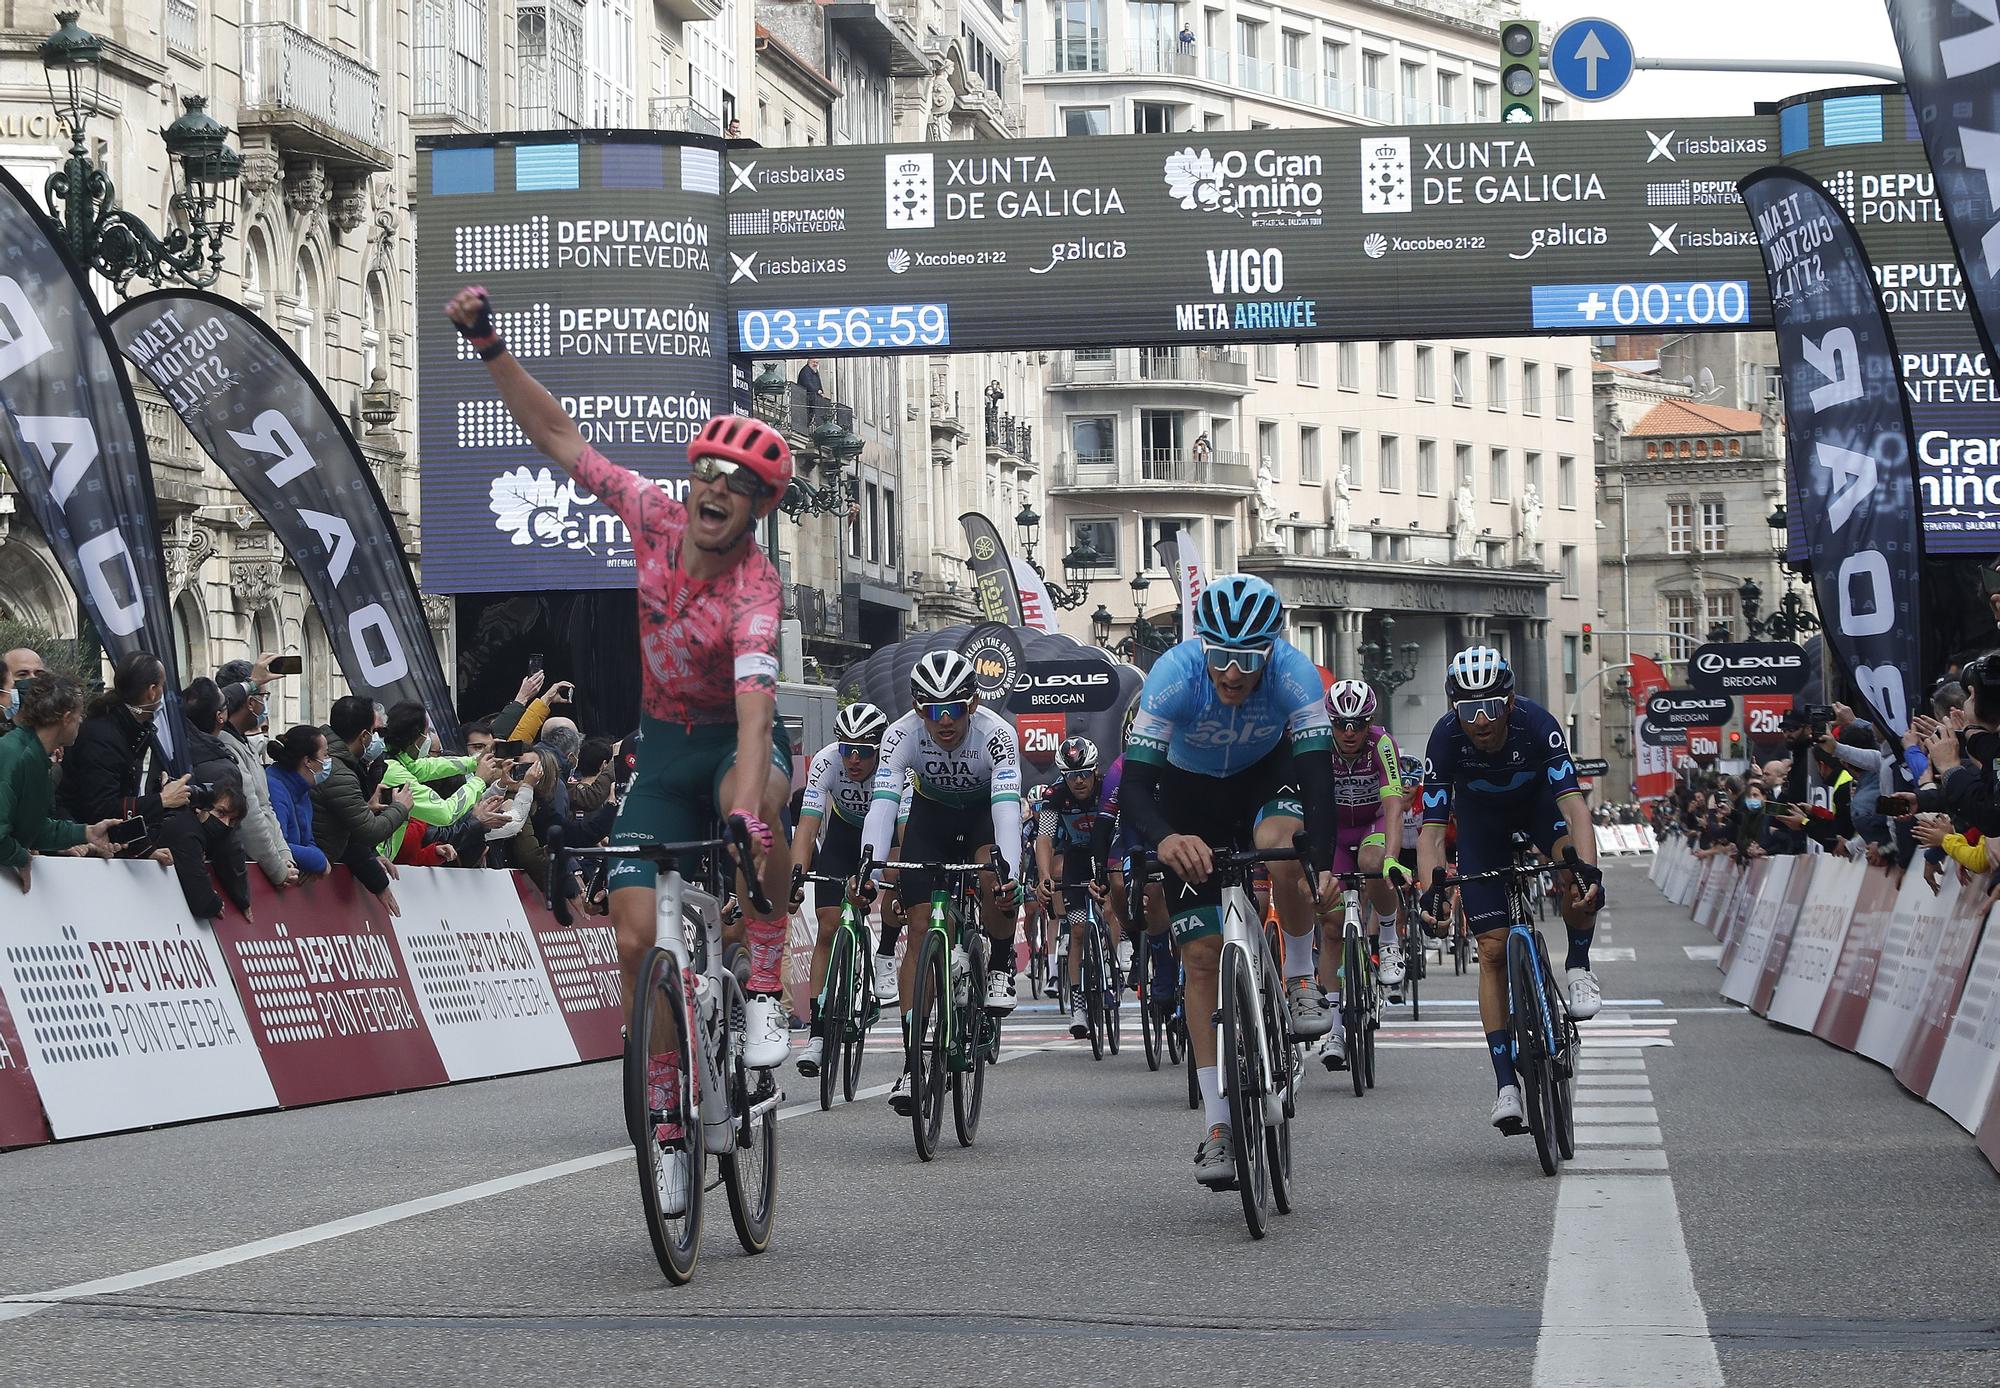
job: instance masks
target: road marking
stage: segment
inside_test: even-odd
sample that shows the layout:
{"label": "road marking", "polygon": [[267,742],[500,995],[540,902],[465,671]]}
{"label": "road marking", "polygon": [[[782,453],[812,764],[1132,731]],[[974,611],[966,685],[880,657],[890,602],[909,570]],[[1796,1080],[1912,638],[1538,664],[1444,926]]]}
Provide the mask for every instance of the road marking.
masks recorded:
{"label": "road marking", "polygon": [[1723,944],[1682,946],[1688,958],[1693,961],[1719,961],[1724,949]]}
{"label": "road marking", "polygon": [[1668,1165],[1666,1152],[1660,1149],[1606,1149],[1595,1151],[1579,1151],[1576,1156],[1565,1163],[1561,1171],[1565,1174],[1574,1171],[1631,1170],[1665,1171]]}
{"label": "road marking", "polygon": [[[1580,1098],[1575,1111],[1575,1120],[1579,1125],[1592,1124],[1658,1124],[1659,1120],[1656,1109],[1650,1106],[1629,1108],[1596,1107],[1587,1105]],[[1592,1106],[1597,1102],[1595,1095],[1589,1097]]]}
{"label": "road marking", "polygon": [[1581,1086],[1576,1092],[1576,1100],[1579,1114],[1585,1111],[1585,1105],[1631,1105],[1652,1104],[1654,1100],[1650,1089],[1621,1089],[1603,1090]]}
{"label": "road marking", "polygon": [[1591,950],[1591,961],[1593,966],[1606,962],[1636,962],[1636,950],[1632,947],[1619,947],[1597,946]]}
{"label": "road marking", "polygon": [[1578,1061],[1580,1074],[1598,1072],[1635,1072],[1644,1070],[1644,1060],[1638,1057],[1596,1055],[1592,1048],[1586,1047]]}
{"label": "road marking", "polygon": [[[596,1169],[634,1156],[630,1144],[399,1203],[261,1239],[140,1269],[42,1292],[0,1296],[0,1322],[23,1319],[60,1304],[82,1298],[131,1291],[286,1252]],[[820,1112],[816,1101],[778,1110],[780,1121]],[[1046,1047],[1001,1050],[997,1063],[1006,1063],[1042,1052]],[[887,1094],[891,1085],[879,1085],[857,1091],[857,1099]]]}
{"label": "road marking", "polygon": [[1599,1388],[1604,1384],[1672,1383],[1685,1388],[1720,1388],[1724,1381],[1689,1261],[1671,1178],[1642,1175],[1601,1175],[1566,1179],[1560,1182],[1533,1378],[1534,1388]]}
{"label": "road marking", "polygon": [[1576,1128],[1576,1144],[1580,1146],[1619,1146],[1658,1145],[1662,1140],[1661,1129],[1655,1125],[1627,1125],[1605,1124],[1587,1126],[1579,1122]]}
{"label": "road marking", "polygon": [[1629,1073],[1607,1073],[1587,1070],[1577,1076],[1576,1083],[1579,1088],[1635,1087],[1648,1088],[1651,1080],[1645,1074]]}

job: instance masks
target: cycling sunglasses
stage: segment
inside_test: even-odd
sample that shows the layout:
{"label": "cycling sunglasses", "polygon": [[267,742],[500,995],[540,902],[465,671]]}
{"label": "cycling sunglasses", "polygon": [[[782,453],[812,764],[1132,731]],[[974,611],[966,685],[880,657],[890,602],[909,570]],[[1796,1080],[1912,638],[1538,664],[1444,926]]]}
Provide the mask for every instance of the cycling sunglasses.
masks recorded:
{"label": "cycling sunglasses", "polygon": [[1208,669],[1217,674],[1225,673],[1232,665],[1246,675],[1258,675],[1270,657],[1270,648],[1237,648],[1211,644],[1204,642],[1204,655]]}
{"label": "cycling sunglasses", "polygon": [[969,707],[969,701],[959,700],[946,702],[926,702],[917,704],[917,708],[923,718],[929,722],[956,721],[964,717]]}
{"label": "cycling sunglasses", "polygon": [[1469,726],[1481,722],[1497,722],[1506,715],[1508,699],[1503,697],[1461,700],[1454,703],[1454,710],[1460,722]]}
{"label": "cycling sunglasses", "polygon": [[1336,718],[1332,720],[1332,725],[1335,730],[1346,733],[1365,732],[1372,726],[1371,720],[1367,718]]}
{"label": "cycling sunglasses", "polygon": [[770,496],[773,490],[748,469],[739,464],[723,459],[710,456],[695,460],[691,466],[692,477],[703,482],[723,481],[729,490],[753,500],[758,500]]}
{"label": "cycling sunglasses", "polygon": [[856,757],[864,759],[871,759],[879,755],[879,748],[876,744],[866,743],[854,743],[842,742],[839,749],[841,757]]}

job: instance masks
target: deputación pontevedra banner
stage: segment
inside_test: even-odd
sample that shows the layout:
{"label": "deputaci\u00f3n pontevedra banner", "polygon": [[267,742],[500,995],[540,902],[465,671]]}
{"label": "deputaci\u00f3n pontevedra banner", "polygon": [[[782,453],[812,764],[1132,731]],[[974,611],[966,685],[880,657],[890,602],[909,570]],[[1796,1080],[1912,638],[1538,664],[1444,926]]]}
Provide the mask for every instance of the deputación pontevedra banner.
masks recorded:
{"label": "deputaci\u00f3n pontevedra banner", "polygon": [[1773,166],[1748,175],[1739,185],[1756,229],[1768,277],[1783,376],[1792,476],[1826,633],[1881,726],[1902,734],[1917,699],[1920,661],[1919,539],[1910,426],[1892,337],[1878,300],[1872,268],[1849,219],[1819,183],[1795,170]]}
{"label": "deputaci\u00f3n pontevedra banner", "polygon": [[178,698],[182,673],[176,667],[167,579],[153,482],[138,412],[91,289],[60,249],[31,197],[10,174],[0,172],[0,244],[8,250],[0,274],[0,452],[43,536],[114,661],[139,650],[152,652],[165,666],[166,701],[155,726],[172,765],[184,768],[185,747]]}
{"label": "deputaci\u00f3n pontevedra banner", "polygon": [[992,521],[980,512],[965,512],[960,518],[967,540],[975,590],[985,621],[1000,623],[1018,629],[1025,625],[1023,605],[1006,547]]}
{"label": "deputaci\u00f3n pontevedra banner", "polygon": [[452,699],[397,527],[361,452],[316,378],[270,328],[225,299],[199,291],[173,290],[132,299],[110,315],[110,329],[121,351],[162,391],[196,440],[270,527],[299,571],[324,625],[350,691],[385,706],[407,699],[422,702],[446,745],[459,745]]}

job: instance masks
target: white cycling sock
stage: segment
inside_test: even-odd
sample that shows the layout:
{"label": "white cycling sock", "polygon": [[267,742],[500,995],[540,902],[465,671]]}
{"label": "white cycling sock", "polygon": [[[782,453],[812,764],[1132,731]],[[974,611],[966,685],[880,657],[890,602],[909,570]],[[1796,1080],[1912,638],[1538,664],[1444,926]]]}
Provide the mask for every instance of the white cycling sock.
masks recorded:
{"label": "white cycling sock", "polygon": [[1313,976],[1315,969],[1313,954],[1313,934],[1294,935],[1280,930],[1283,939],[1284,973],[1287,981],[1296,978]]}
{"label": "white cycling sock", "polygon": [[1379,917],[1377,924],[1382,944],[1393,945],[1398,943],[1397,919],[1394,914]]}
{"label": "white cycling sock", "polygon": [[1203,1099],[1206,1122],[1211,1126],[1229,1123],[1229,1111],[1220,1089],[1218,1067],[1212,1065],[1196,1068],[1196,1076]]}

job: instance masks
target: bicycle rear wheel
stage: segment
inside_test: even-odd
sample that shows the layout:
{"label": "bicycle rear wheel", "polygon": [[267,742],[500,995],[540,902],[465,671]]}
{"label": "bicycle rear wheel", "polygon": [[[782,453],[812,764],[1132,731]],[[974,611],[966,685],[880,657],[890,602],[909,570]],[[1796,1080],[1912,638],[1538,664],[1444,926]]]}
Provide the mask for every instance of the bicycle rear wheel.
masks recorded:
{"label": "bicycle rear wheel", "polygon": [[1262,1024],[1254,980],[1240,949],[1230,948],[1224,951],[1220,993],[1223,1020],[1221,1029],[1223,1078],[1231,1120],[1231,1133],[1237,1185],[1249,1231],[1254,1239],[1262,1239],[1267,1231],[1270,1180],[1263,1105],[1264,1078],[1258,1052],[1257,1030]]}
{"label": "bicycle rear wheel", "polygon": [[822,1051],[818,1078],[818,1101],[821,1111],[830,1110],[840,1071],[844,1065],[851,999],[853,941],[847,929],[837,930],[828,960],[825,985],[819,1013]]}
{"label": "bicycle rear wheel", "polygon": [[941,1128],[949,1058],[949,984],[946,942],[941,934],[926,930],[915,983],[915,1004],[908,1049],[913,1133],[920,1160],[933,1160]]}
{"label": "bicycle rear wheel", "polygon": [[1093,1060],[1102,1061],[1105,1052],[1106,1024],[1104,1003],[1106,974],[1100,932],[1095,929],[1085,931],[1084,952],[1078,986],[1083,990],[1088,1032]]}
{"label": "bicycle rear wheel", "polygon": [[1116,949],[1111,944],[1107,927],[1100,917],[1096,927],[1100,937],[1100,954],[1104,961],[1104,981],[1102,990],[1109,1052],[1114,1056],[1120,1053],[1122,1032],[1122,1002],[1124,983],[1119,973]]}
{"label": "bicycle rear wheel", "polygon": [[1538,972],[1527,948],[1516,935],[1508,940],[1508,959],[1516,1074],[1521,1089],[1525,1120],[1535,1144],[1538,1159],[1545,1175],[1556,1175],[1561,1160],[1556,1141],[1546,1037],[1542,1027]]}
{"label": "bicycle rear wheel", "polygon": [[843,1051],[841,1088],[844,1101],[852,1103],[857,1089],[862,1060],[871,1023],[879,1017],[880,1009],[873,996],[871,951],[857,949],[851,958],[848,991],[849,1002]]}
{"label": "bicycle rear wheel", "polygon": [[[692,1041],[686,988],[675,956],[655,947],[645,956],[639,972],[625,1054],[624,1073],[628,1121],[634,1127],[640,1189],[650,1237],[660,1268],[678,1286],[691,1280],[699,1258],[705,1161],[695,1077],[699,1072],[699,1056]],[[648,1093],[650,1061],[675,1056],[677,1077],[671,1104],[680,1116],[679,1136],[659,1141],[655,1130],[663,1124],[664,1111],[652,1109]],[[678,1183],[685,1192],[680,1213],[671,1213],[663,1202],[663,1188]]]}
{"label": "bicycle rear wheel", "polygon": [[1162,1053],[1165,1046],[1165,1021],[1151,994],[1151,946],[1142,935],[1134,956],[1135,983],[1138,995],[1143,1047],[1148,1069],[1155,1072],[1160,1068]]}
{"label": "bicycle rear wheel", "polygon": [[1364,1068],[1364,1053],[1368,1038],[1367,1011],[1361,1002],[1365,976],[1361,952],[1364,946],[1359,936],[1351,934],[1344,939],[1341,975],[1342,983],[1342,1001],[1343,1047],[1353,1090],[1356,1098],[1365,1095],[1368,1083]]}
{"label": "bicycle rear wheel", "polygon": [[[747,1020],[744,995],[727,979],[731,1025],[730,1099],[736,1119],[736,1147],[717,1158],[733,1223],[743,1249],[754,1256],[769,1247],[778,1184],[776,1082],[769,1071],[750,1071],[742,1059],[741,1040]],[[763,1112],[752,1118],[752,1109],[763,1104]]]}
{"label": "bicycle rear wheel", "polygon": [[984,933],[968,927],[969,987],[970,1003],[957,1020],[965,1052],[965,1064],[952,1068],[951,1077],[955,1132],[960,1146],[969,1148],[976,1138],[980,1117],[989,1043],[1000,1022],[985,1006],[987,948]]}

